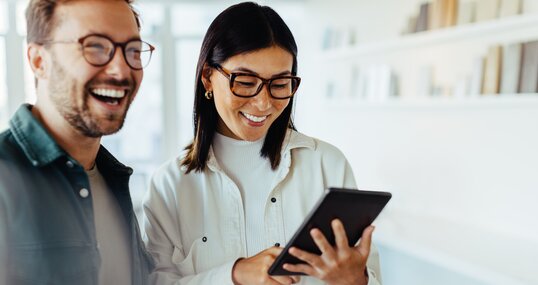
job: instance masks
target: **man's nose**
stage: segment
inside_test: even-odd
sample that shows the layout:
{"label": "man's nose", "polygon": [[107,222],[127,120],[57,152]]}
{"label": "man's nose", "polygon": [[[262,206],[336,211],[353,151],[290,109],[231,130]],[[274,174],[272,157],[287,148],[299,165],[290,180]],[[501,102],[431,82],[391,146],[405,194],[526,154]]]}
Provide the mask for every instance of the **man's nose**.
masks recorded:
{"label": "man's nose", "polygon": [[106,73],[112,77],[119,79],[125,78],[129,76],[131,69],[127,63],[126,59],[123,54],[121,48],[116,48],[115,52],[111,61],[107,64],[106,69]]}

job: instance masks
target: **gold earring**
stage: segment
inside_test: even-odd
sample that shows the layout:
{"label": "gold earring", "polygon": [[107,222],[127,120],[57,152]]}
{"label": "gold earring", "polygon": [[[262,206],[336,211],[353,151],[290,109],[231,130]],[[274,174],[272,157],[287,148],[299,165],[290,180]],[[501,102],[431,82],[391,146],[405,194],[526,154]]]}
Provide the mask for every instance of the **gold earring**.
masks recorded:
{"label": "gold earring", "polygon": [[206,91],[205,94],[205,98],[209,100],[211,100],[213,96],[213,92],[211,91]]}

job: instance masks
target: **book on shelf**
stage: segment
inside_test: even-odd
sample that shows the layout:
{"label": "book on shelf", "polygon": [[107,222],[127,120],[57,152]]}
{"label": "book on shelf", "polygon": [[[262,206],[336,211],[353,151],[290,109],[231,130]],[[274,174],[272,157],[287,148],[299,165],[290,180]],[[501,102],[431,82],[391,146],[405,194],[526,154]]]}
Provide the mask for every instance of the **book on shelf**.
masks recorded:
{"label": "book on shelf", "polygon": [[441,6],[440,0],[432,0],[432,2],[428,3],[428,30],[432,30],[437,29],[441,27],[440,10],[440,4]]}
{"label": "book on shelf", "polygon": [[522,4],[522,0],[501,0],[501,2],[499,10],[499,16],[500,18],[505,17],[517,15],[521,13]]}
{"label": "book on shelf", "polygon": [[453,97],[458,98],[464,98],[470,94],[469,88],[470,82],[470,78],[466,77],[466,78],[461,79],[456,82],[453,92]]}
{"label": "book on shelf", "polygon": [[479,57],[474,60],[473,67],[473,71],[472,71],[470,84],[469,91],[471,96],[477,96],[481,94],[482,94],[482,85],[484,74],[484,59],[483,57]]}
{"label": "book on shelf", "polygon": [[368,80],[367,74],[365,71],[365,69],[358,66],[354,66],[352,72],[351,92],[350,97],[354,98],[358,98],[362,100],[366,99],[367,90],[369,81]]}
{"label": "book on shelf", "polygon": [[433,0],[428,7],[429,8],[428,15],[428,30],[433,30],[438,29],[442,27],[443,19],[441,18],[443,14],[443,3],[439,0]]}
{"label": "book on shelf", "polygon": [[417,86],[417,94],[418,96],[423,98],[431,96],[433,93],[433,66],[429,65],[425,66],[421,66],[419,69],[418,79]]}
{"label": "book on shelf", "polygon": [[457,19],[456,21],[457,25],[462,25],[471,23],[475,21],[475,16],[476,2],[472,1],[467,1],[465,2],[460,2],[458,5],[457,15]]}
{"label": "book on shelf", "polygon": [[534,41],[523,43],[522,51],[522,55],[521,72],[519,86],[519,93],[534,93],[538,92],[538,41]]}
{"label": "book on shelf", "polygon": [[415,32],[420,32],[428,30],[429,20],[430,6],[432,5],[429,3],[424,3],[420,5],[420,11],[417,19],[416,22]]}
{"label": "book on shelf", "polygon": [[398,89],[397,79],[395,74],[389,65],[383,64],[379,64],[366,67],[362,67],[359,72],[355,75],[357,79],[356,80],[355,88],[352,88],[352,92],[357,93],[351,97],[361,98],[373,102],[382,102],[391,97],[397,95]]}
{"label": "book on shelf", "polygon": [[449,27],[455,25],[457,18],[458,0],[433,0],[429,6],[429,23],[428,27],[430,30]]}
{"label": "book on shelf", "polygon": [[341,48],[347,46],[352,45],[356,43],[356,37],[355,30],[350,27],[325,27],[322,38],[321,46],[323,50],[327,50]]}
{"label": "book on shelf", "polygon": [[501,68],[502,48],[500,45],[496,45],[489,48],[485,62],[484,71],[484,75],[482,91],[483,94],[499,94],[500,78]]}
{"label": "book on shelf", "polygon": [[442,16],[443,22],[443,27],[450,27],[456,25],[458,6],[458,0],[443,0],[443,18]]}
{"label": "book on shelf", "polygon": [[417,16],[413,16],[409,17],[407,26],[406,26],[402,32],[402,34],[408,34],[415,33],[416,31],[417,24],[418,18],[418,14]]}
{"label": "book on shelf", "polygon": [[500,93],[507,94],[513,94],[518,93],[518,87],[519,83],[522,54],[522,44],[520,43],[507,44],[503,49],[501,78]]}
{"label": "book on shelf", "polygon": [[476,13],[475,17],[476,21],[477,22],[495,19],[498,17],[500,2],[500,0],[477,0],[476,3],[476,7],[475,11]]}

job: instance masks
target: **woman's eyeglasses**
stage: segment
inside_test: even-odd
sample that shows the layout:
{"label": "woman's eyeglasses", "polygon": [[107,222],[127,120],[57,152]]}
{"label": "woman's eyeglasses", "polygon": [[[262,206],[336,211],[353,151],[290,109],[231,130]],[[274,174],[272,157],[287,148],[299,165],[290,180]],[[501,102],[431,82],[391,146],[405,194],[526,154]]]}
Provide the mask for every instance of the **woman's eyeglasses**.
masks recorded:
{"label": "woman's eyeglasses", "polygon": [[225,69],[220,65],[216,65],[214,68],[229,79],[229,85],[233,94],[239,97],[248,98],[253,97],[260,93],[264,85],[268,86],[270,96],[275,99],[287,99],[292,97],[297,90],[301,82],[301,78],[296,76],[276,76],[269,79],[265,79],[254,74],[230,72]]}

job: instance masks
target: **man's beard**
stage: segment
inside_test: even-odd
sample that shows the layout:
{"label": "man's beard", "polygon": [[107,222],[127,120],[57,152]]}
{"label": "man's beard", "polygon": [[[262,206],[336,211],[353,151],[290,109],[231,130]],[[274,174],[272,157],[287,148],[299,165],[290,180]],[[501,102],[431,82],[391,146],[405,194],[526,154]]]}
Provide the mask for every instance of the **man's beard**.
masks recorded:
{"label": "man's beard", "polygon": [[[78,86],[76,80],[65,71],[56,60],[53,60],[51,77],[49,82],[49,94],[54,105],[62,117],[73,127],[83,135],[87,137],[97,138],[105,135],[109,135],[117,132],[122,128],[131,102],[131,98],[124,98],[127,102],[126,108],[122,114],[111,113],[106,116],[105,120],[110,121],[118,121],[118,125],[114,128],[104,129],[99,124],[99,120],[92,114],[88,105],[89,95],[88,86],[91,86],[92,81],[88,82],[85,86]],[[132,91],[128,96],[132,97],[132,93],[134,89],[134,84],[128,80],[119,81],[111,79],[105,82],[109,85],[127,87]]]}

